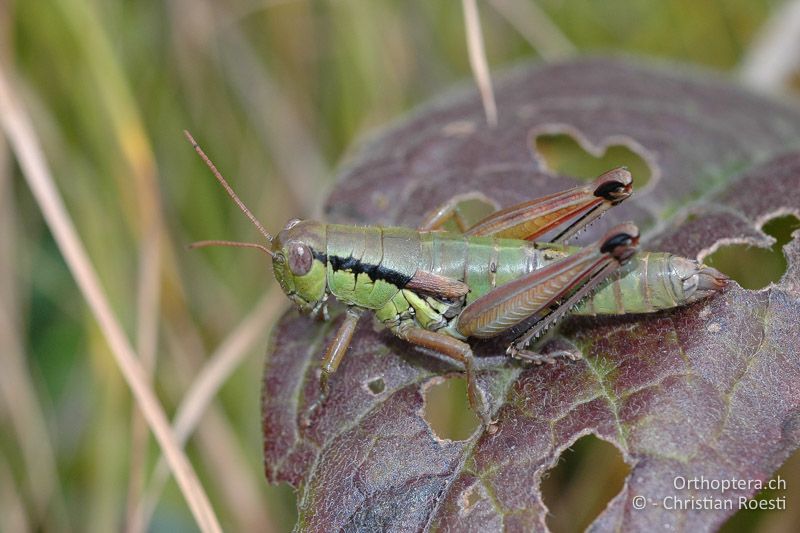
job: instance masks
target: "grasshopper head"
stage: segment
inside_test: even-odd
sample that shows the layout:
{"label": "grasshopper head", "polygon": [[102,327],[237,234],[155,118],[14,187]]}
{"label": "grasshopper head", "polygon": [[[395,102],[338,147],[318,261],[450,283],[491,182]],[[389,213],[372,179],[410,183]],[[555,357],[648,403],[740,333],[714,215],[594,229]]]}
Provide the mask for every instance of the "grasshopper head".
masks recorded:
{"label": "grasshopper head", "polygon": [[324,304],[327,296],[326,265],[326,225],[312,221],[290,220],[277,237],[273,237],[239,198],[225,179],[189,133],[185,130],[186,137],[231,198],[265,238],[269,245],[226,241],[202,241],[191,244],[192,248],[218,245],[253,248],[257,249],[272,257],[275,277],[284,292],[303,312],[325,311]]}
{"label": "grasshopper head", "polygon": [[326,279],[326,224],[308,220],[303,221],[292,219],[272,241],[273,267],[275,277],[284,292],[299,308],[303,312],[312,312],[324,302],[327,284]]}

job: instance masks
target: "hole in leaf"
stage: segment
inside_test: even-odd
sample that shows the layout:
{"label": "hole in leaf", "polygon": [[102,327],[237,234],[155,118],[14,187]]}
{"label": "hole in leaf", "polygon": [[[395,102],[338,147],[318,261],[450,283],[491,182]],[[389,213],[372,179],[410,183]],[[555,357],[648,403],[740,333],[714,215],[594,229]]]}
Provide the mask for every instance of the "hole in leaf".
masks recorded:
{"label": "hole in leaf", "polygon": [[[763,481],[766,488],[753,498],[760,502],[766,502],[760,505],[769,506],[769,502],[774,502],[775,506],[779,505],[783,497],[783,509],[774,508],[770,509],[740,509],[719,529],[720,533],[733,533],[747,531],[796,531],[800,518],[800,508],[793,504],[800,498],[800,484],[793,482],[800,479],[800,451],[796,451],[769,479],[773,484],[772,488],[767,487],[768,480]],[[723,495],[734,500],[734,509],[738,508],[739,501],[738,495]]]}
{"label": "hole in leaf", "polygon": [[537,136],[534,141],[534,147],[544,162],[547,169],[555,173],[590,181],[602,173],[619,166],[625,166],[632,173],[634,190],[641,189],[650,181],[652,173],[650,167],[643,157],[627,146],[620,144],[612,145],[607,148],[602,156],[598,157],[587,152],[570,134],[542,134]]}
{"label": "hole in leaf", "polygon": [[763,225],[762,230],[776,239],[771,248],[763,248],[747,244],[734,244],[723,246],[703,259],[703,263],[716,268],[738,282],[744,288],[754,290],[761,289],[773,282],[778,282],[787,269],[787,261],[781,248],[790,241],[792,232],[800,228],[800,220],[795,216],[791,214],[772,218]]}
{"label": "hole in leaf", "polygon": [[452,377],[438,378],[423,389],[424,402],[423,416],[437,438],[444,440],[464,440],[474,433],[480,424],[477,417],[470,408],[468,403],[466,381],[463,377]]}
{"label": "hole in leaf", "polygon": [[377,395],[381,394],[385,389],[385,383],[382,377],[378,377],[368,381],[366,385],[368,389],[372,394]]}
{"label": "hole in leaf", "polygon": [[455,219],[459,219],[465,229],[470,227],[484,218],[497,211],[498,207],[486,197],[472,193],[468,193],[462,197],[457,197],[458,202],[455,207],[453,218],[447,221],[442,227],[443,230],[452,232],[461,233],[462,231]]}
{"label": "hole in leaf", "polygon": [[466,509],[470,509],[475,505],[481,500],[481,496],[477,490],[473,490],[467,495],[466,502]]}
{"label": "hole in leaf", "polygon": [[476,481],[475,483],[469,486],[463,491],[459,500],[460,514],[465,515],[470,513],[475,505],[477,505],[480,501],[486,497],[485,493],[480,486],[480,481]]}
{"label": "hole in leaf", "polygon": [[[476,198],[470,198],[458,203],[456,210],[457,216],[461,218],[462,222],[466,228],[468,228],[484,218],[497,211],[497,208],[487,200]],[[453,226],[449,231],[462,231],[458,227],[455,221],[449,221]]]}
{"label": "hole in leaf", "polygon": [[550,470],[541,483],[542,497],[550,512],[547,518],[547,523],[551,531],[583,531],[605,509],[608,504],[621,490],[630,471],[629,466],[624,462],[621,454],[615,446],[592,435],[588,435],[580,439],[569,449],[562,454],[556,467]]}

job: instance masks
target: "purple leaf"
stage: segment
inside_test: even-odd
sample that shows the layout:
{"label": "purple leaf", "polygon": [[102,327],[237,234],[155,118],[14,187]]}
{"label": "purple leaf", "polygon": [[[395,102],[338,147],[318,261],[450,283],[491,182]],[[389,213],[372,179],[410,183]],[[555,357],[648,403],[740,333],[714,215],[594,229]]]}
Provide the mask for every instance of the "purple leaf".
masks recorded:
{"label": "purple leaf", "polygon": [[[369,529],[544,530],[546,511],[539,488],[541,477],[576,439],[591,432],[617,446],[632,470],[622,490],[593,524],[597,530],[670,528],[696,531],[717,528],[734,510],[668,510],[652,504],[637,512],[630,503],[637,494],[659,504],[665,496],[731,498],[754,496],[754,488],[727,492],[675,490],[673,478],[768,479],[800,442],[800,238],[794,238],[784,248],[789,267],[780,281],[756,292],[732,284],[718,296],[694,305],[656,314],[589,319],[570,318],[559,331],[584,353],[581,361],[481,372],[480,381],[490,397],[498,420],[496,433],[478,431],[463,442],[437,439],[422,416],[424,385],[454,369],[362,319],[347,357],[331,381],[331,397],[306,429],[299,423],[318,393],[318,363],[340,320],[322,325],[290,312],[276,328],[264,378],[263,415],[266,473],[270,482],[286,481],[298,488],[299,526],[312,529]],[[651,183],[589,230],[587,240],[619,221],[633,219],[644,229],[642,248],[702,257],[724,242],[745,242],[768,247],[772,241],[760,227],[775,215],[800,212],[800,113],[699,72],[686,75],[618,60],[587,59],[561,64],[517,69],[497,80],[499,128],[487,128],[477,93],[463,90],[427,107],[370,142],[342,176],[326,207],[330,222],[416,226],[426,213],[455,194],[479,191],[503,206],[570,187],[578,181],[548,172],[534,152],[533,136],[542,132],[567,132],[596,154],[610,144],[624,144],[651,164]],[[471,342],[478,356],[503,354],[503,342]],[[368,386],[380,378],[383,389]]]}

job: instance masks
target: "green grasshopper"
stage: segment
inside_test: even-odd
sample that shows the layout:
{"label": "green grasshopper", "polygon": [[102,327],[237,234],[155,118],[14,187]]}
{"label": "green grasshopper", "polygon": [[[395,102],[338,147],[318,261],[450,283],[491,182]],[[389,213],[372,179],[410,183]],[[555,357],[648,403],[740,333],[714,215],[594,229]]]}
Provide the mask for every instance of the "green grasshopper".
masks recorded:
{"label": "green grasshopper", "polygon": [[[465,369],[470,405],[487,427],[492,424],[486,401],[475,381],[476,362],[467,338],[490,338],[512,331],[524,331],[507,347],[508,356],[536,363],[551,362],[555,354],[543,355],[530,350],[527,346],[566,314],[615,314],[652,312],[692,303],[720,291],[728,279],[717,270],[685,258],[665,253],[641,253],[634,257],[639,238],[638,228],[631,223],[619,224],[594,244],[581,248],[565,246],[563,242],[607,210],[628,198],[632,192],[632,176],[624,167],[606,172],[591,183],[500,210],[459,233],[440,230],[447,221],[457,218],[457,202],[450,202],[431,214],[419,228],[339,225],[293,218],[274,238],[246,207],[188,132],[190,142],[234,201],[265,237],[269,245],[223,241],[201,241],[192,246],[225,245],[257,248],[271,257],[274,274],[283,291],[301,312],[327,319],[327,302],[331,295],[347,307],[345,316],[322,361],[321,394],[304,419],[305,424],[328,396],[328,381],[346,353],[361,315],[369,309],[395,336],[459,362]],[[550,234],[549,242],[538,241]]]}

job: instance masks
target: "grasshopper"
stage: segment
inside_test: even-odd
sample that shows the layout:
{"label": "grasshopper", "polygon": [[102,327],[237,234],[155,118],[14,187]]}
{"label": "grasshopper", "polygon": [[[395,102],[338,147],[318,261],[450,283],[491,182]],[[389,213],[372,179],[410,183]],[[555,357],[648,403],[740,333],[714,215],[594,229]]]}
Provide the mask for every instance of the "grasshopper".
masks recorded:
{"label": "grasshopper", "polygon": [[327,302],[331,295],[346,306],[345,317],[322,360],[321,394],[302,421],[308,425],[311,414],[323,404],[329,392],[328,379],[337,369],[347,351],[360,318],[367,309],[397,337],[440,354],[462,365],[465,371],[470,405],[488,428],[492,423],[486,401],[475,380],[476,362],[467,338],[487,339],[512,331],[523,331],[508,347],[507,356],[535,363],[552,362],[554,355],[574,355],[569,353],[539,354],[528,346],[566,314],[616,314],[653,312],[692,303],[720,291],[729,279],[716,270],[689,259],[665,253],[636,253],[640,233],[633,223],[619,224],[594,244],[581,248],[565,246],[565,240],[632,194],[632,175],[622,167],[606,172],[589,184],[502,209],[458,233],[440,229],[450,219],[460,223],[455,200],[434,211],[419,228],[340,225],[293,218],[274,238],[243,203],[187,131],[186,136],[222,186],[266,239],[267,245],[221,241],[201,241],[192,246],[225,245],[257,248],[271,257],[275,279],[300,312],[328,319]]}

